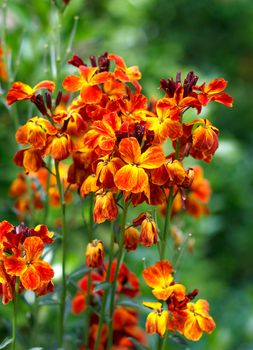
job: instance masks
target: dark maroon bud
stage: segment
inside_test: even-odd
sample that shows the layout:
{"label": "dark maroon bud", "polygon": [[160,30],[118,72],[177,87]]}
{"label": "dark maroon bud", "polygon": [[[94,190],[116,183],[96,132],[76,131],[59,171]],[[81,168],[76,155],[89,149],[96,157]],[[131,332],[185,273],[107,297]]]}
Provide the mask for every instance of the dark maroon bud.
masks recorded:
{"label": "dark maroon bud", "polygon": [[108,58],[108,54],[106,51],[105,53],[98,57],[98,60],[99,72],[109,71],[110,61]]}
{"label": "dark maroon bud", "polygon": [[198,80],[198,76],[193,72],[189,72],[186,77],[184,81],[184,86],[183,84],[184,90],[184,97],[188,96],[192,91],[193,86],[195,86]]}
{"label": "dark maroon bud", "polygon": [[185,296],[189,298],[189,300],[190,300],[194,299],[197,295],[199,292],[199,290],[197,289],[195,289],[190,293]]}
{"label": "dark maroon bud", "polygon": [[96,57],[93,55],[89,57],[92,67],[97,67]]}
{"label": "dark maroon bud", "polygon": [[129,137],[129,136],[128,132],[124,131],[116,131],[115,133],[117,140],[117,144],[119,144],[122,139]]}
{"label": "dark maroon bud", "polygon": [[70,64],[76,67],[79,67],[80,65],[87,66],[84,62],[79,56],[74,54],[72,58],[68,61],[68,64]]}
{"label": "dark maroon bud", "polygon": [[179,83],[181,83],[181,72],[177,72],[176,75],[176,81],[177,85]]}
{"label": "dark maroon bud", "polygon": [[44,104],[44,102],[43,98],[41,94],[39,94],[36,96],[34,95],[31,100],[37,107],[39,111],[40,111],[42,115],[48,115],[46,108]]}
{"label": "dark maroon bud", "polygon": [[52,100],[51,93],[50,95],[47,91],[45,95],[46,97],[46,101],[47,107],[52,113]]}
{"label": "dark maroon bud", "polygon": [[56,98],[55,104],[55,108],[60,104],[62,97],[62,92],[60,89],[59,91]]}
{"label": "dark maroon bud", "polygon": [[140,145],[141,145],[143,138],[145,130],[145,127],[142,125],[138,123],[135,124],[135,129],[131,134],[131,136],[135,137]]}

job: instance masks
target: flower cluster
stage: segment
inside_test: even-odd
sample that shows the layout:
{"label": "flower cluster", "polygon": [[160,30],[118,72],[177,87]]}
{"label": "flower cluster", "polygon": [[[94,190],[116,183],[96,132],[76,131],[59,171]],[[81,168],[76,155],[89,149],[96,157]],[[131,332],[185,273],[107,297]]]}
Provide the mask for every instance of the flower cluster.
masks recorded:
{"label": "flower cluster", "polygon": [[[134,206],[143,202],[154,205],[163,205],[166,201],[166,191],[174,185],[174,191],[180,194],[191,187],[195,174],[193,167],[185,169],[182,162],[184,158],[190,155],[196,159],[210,162],[218,146],[218,130],[206,117],[198,118],[186,123],[182,120],[184,113],[191,108],[199,115],[203,107],[212,100],[232,107],[232,98],[224,92],[227,82],[222,78],[213,80],[208,84],[197,85],[198,77],[191,71],[181,83],[180,73],[175,79],[161,80],[160,88],[166,95],[148,105],[147,97],[141,93],[141,86],[138,81],[142,76],[137,66],[127,67],[123,59],[116,55],[106,53],[97,58],[90,56],[91,68],[79,57],[74,55],[69,63],[78,68],[79,75],[70,75],[63,80],[63,87],[69,92],[78,92],[77,96],[66,105],[66,98],[59,92],[54,103],[51,94],[55,87],[52,81],[43,81],[32,88],[20,82],[14,83],[7,96],[7,103],[10,105],[18,100],[28,99],[36,105],[43,117],[35,116],[17,130],[16,136],[17,142],[28,147],[17,152],[15,159],[16,164],[24,167],[27,172],[36,172],[44,166],[44,157],[49,155],[58,162],[72,156],[73,162],[68,171],[68,182],[77,185],[80,195],[85,198],[89,193],[95,193],[94,221],[99,224],[107,220],[114,220],[118,215],[116,194],[123,192],[125,201],[131,201]],[[171,153],[165,155],[163,145],[169,140],[171,147]],[[42,88],[48,89],[44,97],[36,92]],[[190,203],[196,202],[192,199]]]}
{"label": "flower cluster", "polygon": [[[155,265],[147,268],[143,271],[143,276],[147,285],[151,287],[153,295],[159,300],[159,302],[143,302],[143,305],[153,310],[147,317],[146,324],[146,329],[147,333],[152,334],[158,333],[162,337],[167,330],[173,332],[177,331],[182,334],[188,339],[195,341],[199,340],[204,332],[210,333],[215,329],[215,324],[212,318],[209,314],[209,305],[206,300],[200,299],[194,303],[192,301],[198,293],[197,289],[187,295],[185,286],[174,281],[173,268],[170,262],[166,260],[162,260],[155,263]],[[165,307],[164,308],[160,301],[165,303]]]}
{"label": "flower cluster", "polygon": [[18,283],[18,290],[20,293],[24,290],[31,290],[35,292],[38,297],[53,291],[54,287],[52,279],[55,273],[49,263],[41,259],[45,244],[49,244],[53,242],[52,236],[53,236],[52,232],[49,232],[45,225],[39,225],[34,228],[29,228],[22,224],[18,226],[14,226],[7,221],[2,221],[0,224],[0,294],[2,297],[3,304],[5,304],[12,300],[13,300],[16,286]]}

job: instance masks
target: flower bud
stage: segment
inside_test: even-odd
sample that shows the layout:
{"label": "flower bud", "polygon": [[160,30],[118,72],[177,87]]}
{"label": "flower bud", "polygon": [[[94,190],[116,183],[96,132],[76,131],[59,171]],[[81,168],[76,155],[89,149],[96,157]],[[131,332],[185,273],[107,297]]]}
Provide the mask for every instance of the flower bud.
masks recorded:
{"label": "flower bud", "polygon": [[86,265],[89,267],[95,268],[99,267],[103,264],[104,258],[104,245],[102,241],[100,240],[93,240],[92,242],[87,245],[86,252]]}
{"label": "flower bud", "polygon": [[137,229],[131,226],[126,229],[125,228],[124,237],[124,246],[127,251],[129,251],[136,250],[139,240],[139,234]]}
{"label": "flower bud", "polygon": [[156,244],[158,239],[158,236],[156,224],[152,217],[147,213],[146,217],[147,218],[142,221],[141,225],[140,240],[140,244],[141,244],[146,247],[148,247],[152,245],[152,244]]}

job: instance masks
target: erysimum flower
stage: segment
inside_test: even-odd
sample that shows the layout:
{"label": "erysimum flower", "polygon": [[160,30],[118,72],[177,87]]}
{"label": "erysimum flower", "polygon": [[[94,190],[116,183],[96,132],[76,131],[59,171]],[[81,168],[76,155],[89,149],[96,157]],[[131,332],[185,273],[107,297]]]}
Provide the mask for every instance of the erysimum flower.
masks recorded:
{"label": "erysimum flower", "polygon": [[184,328],[183,333],[186,338],[192,340],[196,341],[200,339],[203,333],[203,332],[210,333],[213,331],[216,325],[213,319],[209,314],[209,303],[205,300],[201,299],[194,303],[187,303],[187,316],[184,324]]}
{"label": "erysimum flower", "polygon": [[146,323],[146,332],[149,334],[153,334],[157,333],[161,336],[163,336],[167,328],[167,325],[169,317],[169,312],[166,310],[162,310],[162,304],[159,302],[143,302],[143,305],[153,310],[155,310],[147,316]]}
{"label": "erysimum flower", "polygon": [[7,105],[11,105],[12,104],[18,100],[25,100],[30,99],[34,96],[35,92],[43,88],[43,89],[47,89],[48,91],[53,92],[55,87],[55,85],[52,81],[46,80],[42,81],[34,86],[33,88],[28,85],[21,82],[14,82],[14,83],[10,89],[6,97]]}
{"label": "erysimum flower", "polygon": [[176,295],[178,300],[183,300],[185,296],[186,292],[185,286],[181,284],[175,283],[172,273],[173,272],[173,268],[170,262],[166,260],[162,260],[157,262],[156,262],[154,266],[150,266],[143,271],[143,276],[147,285],[153,288],[152,292],[154,296],[158,299],[163,300],[167,300],[172,294]]}
{"label": "erysimum flower", "polygon": [[165,159],[164,154],[161,148],[156,146],[148,148],[144,153],[141,153],[141,148],[136,138],[130,137],[122,140],[119,145],[119,151],[122,158],[127,164],[122,167],[116,174],[114,178],[114,181],[117,187],[121,190],[128,191],[134,193],[138,193],[149,190],[149,179],[147,174],[144,169],[154,169],[160,167],[163,163]]}
{"label": "erysimum flower", "polygon": [[54,276],[54,272],[50,265],[46,262],[40,259],[42,253],[44,248],[43,242],[41,238],[34,236],[32,237],[27,237],[24,242],[23,246],[25,254],[24,257],[18,256],[13,256],[5,257],[4,261],[4,265],[7,273],[14,276],[19,276],[22,283],[25,289],[31,290],[35,290],[40,287],[41,283],[45,282],[49,282]]}

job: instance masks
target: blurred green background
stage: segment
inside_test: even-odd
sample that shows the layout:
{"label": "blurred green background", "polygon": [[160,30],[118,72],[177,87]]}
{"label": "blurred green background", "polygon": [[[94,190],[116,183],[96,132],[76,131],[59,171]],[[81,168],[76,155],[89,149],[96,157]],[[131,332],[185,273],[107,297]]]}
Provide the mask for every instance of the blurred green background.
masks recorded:
{"label": "blurred green background", "polygon": [[[189,289],[200,288],[199,297],[207,298],[211,305],[211,312],[217,323],[217,329],[212,335],[203,337],[199,343],[190,342],[186,345],[172,342],[167,349],[240,350],[253,350],[253,191],[253,164],[252,160],[253,144],[253,123],[252,119],[253,101],[253,0],[106,0],[71,0],[62,17],[61,41],[56,37],[59,30],[57,12],[54,5],[48,0],[32,1],[16,0],[2,1],[2,21],[5,3],[7,5],[6,32],[2,31],[1,38],[5,35],[11,81],[1,83],[1,98],[3,102],[9,83],[15,80],[23,81],[32,86],[41,80],[55,78],[51,59],[56,46],[61,58],[61,78],[74,70],[65,63],[75,53],[87,60],[90,55],[98,55],[106,51],[121,55],[129,66],[138,65],[143,75],[141,82],[144,94],[160,97],[159,79],[174,77],[177,71],[182,71],[183,76],[192,69],[200,78],[200,82],[209,81],[216,77],[223,77],[230,82],[226,91],[234,97],[234,108],[230,109],[218,104],[212,104],[204,113],[220,130],[220,147],[212,163],[205,166],[205,175],[212,184],[211,216],[198,220],[186,218],[184,225],[185,230],[192,233],[197,242],[192,254],[185,252],[182,256],[178,277]],[[12,208],[13,203],[8,196],[8,187],[19,170],[12,164],[12,158],[17,148],[14,137],[15,131],[14,120],[2,104],[1,113],[0,144],[1,148],[0,187],[0,219],[16,220]],[[148,264],[152,263],[152,251],[140,250],[127,255],[128,266],[134,265],[136,269],[142,270],[141,258],[145,256]],[[9,326],[7,319],[11,306],[0,306],[0,333],[2,338]],[[33,110],[28,110],[26,101],[18,104],[18,112],[21,122],[32,116]],[[82,237],[82,229],[76,222],[76,234],[72,246]],[[71,265],[79,264],[74,252]],[[150,289],[142,289],[146,293],[151,296]],[[77,200],[76,207],[81,206]]]}

